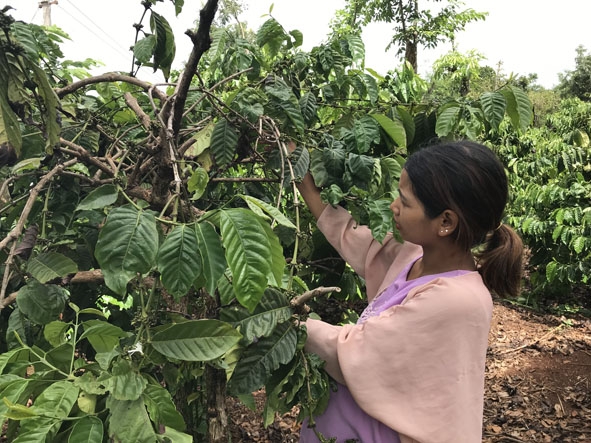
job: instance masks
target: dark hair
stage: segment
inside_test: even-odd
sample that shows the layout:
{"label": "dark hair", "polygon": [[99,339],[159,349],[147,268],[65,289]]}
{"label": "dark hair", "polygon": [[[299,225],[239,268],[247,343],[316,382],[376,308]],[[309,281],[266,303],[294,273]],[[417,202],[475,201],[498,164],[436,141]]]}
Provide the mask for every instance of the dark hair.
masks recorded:
{"label": "dark hair", "polygon": [[510,227],[501,222],[508,197],[508,184],[504,166],[490,149],[478,143],[466,141],[437,144],[418,150],[407,159],[405,168],[416,196],[422,203],[429,218],[435,218],[447,209],[453,210],[459,217],[458,228],[451,234],[457,243],[467,250],[482,246],[474,251],[479,270],[487,287],[501,296],[518,294],[521,282],[523,246],[520,238]]}

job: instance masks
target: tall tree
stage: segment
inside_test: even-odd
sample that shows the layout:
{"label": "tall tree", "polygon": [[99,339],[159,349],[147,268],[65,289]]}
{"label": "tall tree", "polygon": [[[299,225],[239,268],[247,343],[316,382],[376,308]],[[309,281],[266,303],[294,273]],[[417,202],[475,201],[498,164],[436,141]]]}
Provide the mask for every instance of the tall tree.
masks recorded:
{"label": "tall tree", "polygon": [[394,32],[388,47],[395,45],[399,47],[398,54],[404,54],[404,59],[409,62],[416,72],[418,67],[417,46],[421,45],[427,48],[432,48],[445,41],[454,41],[456,34],[464,29],[468,23],[479,20],[484,20],[487,14],[470,9],[460,10],[464,4],[458,0],[430,0],[434,3],[444,3],[437,13],[432,11],[433,8],[421,7],[418,0],[347,0],[345,8],[337,14],[337,21],[333,27],[336,31],[347,29],[359,30],[371,22],[385,22],[394,24]]}
{"label": "tall tree", "polygon": [[576,48],[575,69],[559,75],[560,82],[558,88],[558,89],[562,96],[569,97],[576,97],[584,101],[591,101],[591,54],[588,54],[586,49],[581,44]]}

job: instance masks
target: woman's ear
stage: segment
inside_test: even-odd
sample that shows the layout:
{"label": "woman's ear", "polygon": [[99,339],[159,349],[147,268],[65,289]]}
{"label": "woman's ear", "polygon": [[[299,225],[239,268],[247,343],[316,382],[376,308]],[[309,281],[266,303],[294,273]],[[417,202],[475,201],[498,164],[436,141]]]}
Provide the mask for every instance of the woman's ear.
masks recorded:
{"label": "woman's ear", "polygon": [[438,218],[439,220],[439,235],[443,237],[447,236],[453,233],[457,229],[459,222],[459,218],[456,212],[450,209],[447,209],[442,212]]}

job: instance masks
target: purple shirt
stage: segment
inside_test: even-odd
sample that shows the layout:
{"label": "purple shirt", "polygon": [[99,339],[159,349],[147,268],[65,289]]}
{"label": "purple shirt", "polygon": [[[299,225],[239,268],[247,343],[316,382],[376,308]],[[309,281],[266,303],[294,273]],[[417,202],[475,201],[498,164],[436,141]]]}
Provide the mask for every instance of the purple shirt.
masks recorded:
{"label": "purple shirt", "polygon": [[[315,418],[316,429],[327,439],[336,438],[336,443],[344,443],[348,440],[366,443],[401,443],[397,432],[365,413],[357,404],[346,386],[338,384],[338,391],[330,393],[330,398],[327,408],[323,414]],[[371,317],[377,316],[382,312],[401,303],[406,297],[411,289],[441,277],[455,277],[471,271],[459,270],[424,276],[408,281],[406,276],[416,260],[407,265],[400,273],[392,284],[377,297],[370,302],[361,315],[357,323],[361,324]],[[300,435],[300,443],[315,443],[320,442],[314,431],[308,427],[308,421],[304,420]]]}

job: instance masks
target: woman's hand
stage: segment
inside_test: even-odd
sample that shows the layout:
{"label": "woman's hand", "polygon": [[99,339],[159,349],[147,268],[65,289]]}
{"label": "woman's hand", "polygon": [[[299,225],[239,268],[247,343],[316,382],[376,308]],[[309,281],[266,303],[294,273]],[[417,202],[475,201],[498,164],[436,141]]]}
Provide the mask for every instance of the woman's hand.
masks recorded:
{"label": "woman's hand", "polygon": [[[327,205],[321,200],[320,191],[315,184],[313,178],[308,171],[302,180],[302,181],[296,184],[297,187],[310,211],[317,221]],[[288,141],[286,146],[288,153],[294,152],[297,147],[296,143],[293,140]]]}

